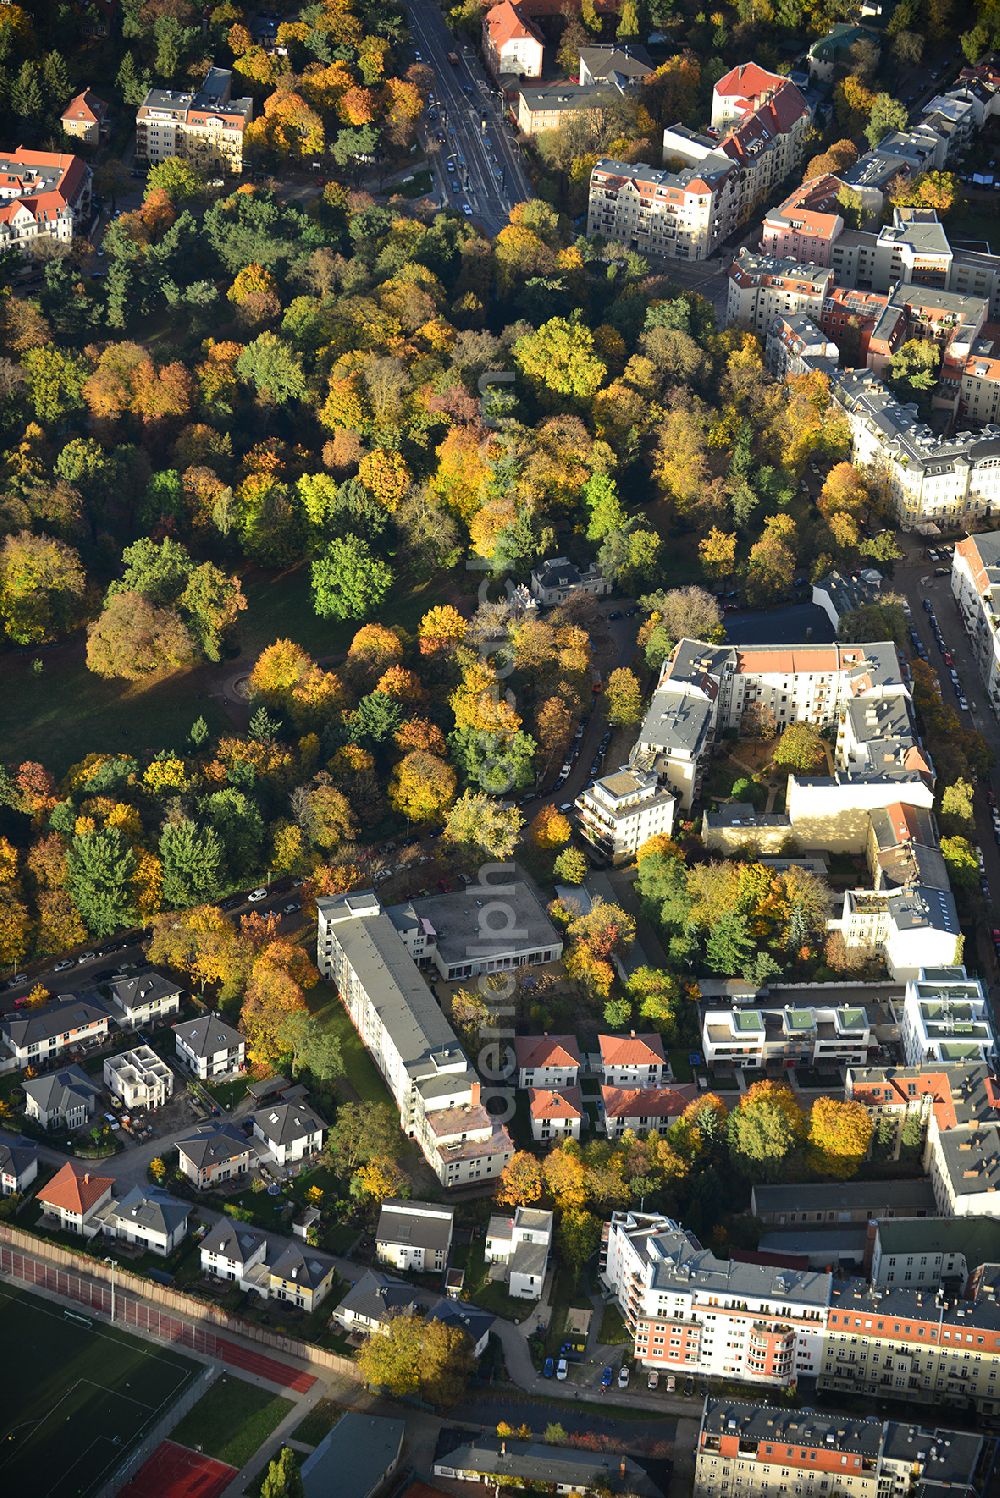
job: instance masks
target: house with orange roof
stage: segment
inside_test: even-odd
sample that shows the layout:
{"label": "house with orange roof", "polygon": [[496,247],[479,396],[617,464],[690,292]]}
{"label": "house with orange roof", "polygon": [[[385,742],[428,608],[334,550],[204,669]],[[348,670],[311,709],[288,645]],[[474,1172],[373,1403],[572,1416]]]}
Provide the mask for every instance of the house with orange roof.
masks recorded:
{"label": "house with orange roof", "polygon": [[698,1095],[698,1088],[691,1083],[669,1087],[631,1088],[603,1086],[601,1090],[604,1131],[610,1140],[618,1139],[627,1129],[643,1137],[651,1133],[663,1134]]}
{"label": "house with orange roof", "polygon": [[579,1140],[585,1119],[580,1088],[572,1086],[557,1090],[533,1087],[529,1089],[529,1109],[533,1139],[538,1143],[546,1144],[569,1138]]}
{"label": "house with orange roof", "polygon": [[92,172],[82,158],[71,154],[34,151],[19,147],[15,152],[0,152],[0,250],[10,248],[29,254],[34,244],[44,238],[69,245],[76,233],[84,232],[89,222],[92,198]]}
{"label": "house with orange roof", "polygon": [[62,132],[91,146],[99,144],[102,134],[106,129],[108,104],[87,87],[68,104],[61,117]]}
{"label": "house with orange roof", "polygon": [[713,88],[711,124],[717,128],[742,119],[756,110],[777,90],[787,82],[786,78],[751,62],[735,66],[718,81]]}
{"label": "house with orange roof", "polygon": [[482,43],[484,59],[494,79],[498,80],[503,76],[525,78],[541,78],[543,66],[544,44],[541,34],[522,7],[509,0],[502,0],[487,11],[482,21]]}
{"label": "house with orange roof", "polygon": [[50,1181],[37,1192],[37,1199],[44,1208],[43,1224],[91,1239],[101,1230],[100,1212],[109,1204],[115,1183],[113,1178],[102,1176],[68,1160]]}
{"label": "house with orange roof", "polygon": [[605,1086],[619,1088],[656,1088],[670,1079],[670,1069],[665,1054],[661,1037],[654,1033],[638,1034],[633,1030],[626,1035],[600,1034],[598,1038],[601,1062],[602,1082]]}
{"label": "house with orange roof", "polygon": [[515,1060],[518,1071],[518,1086],[557,1089],[575,1086],[579,1080],[581,1057],[576,1037],[569,1035],[550,1035],[546,1033],[541,1036],[517,1036],[514,1041]]}

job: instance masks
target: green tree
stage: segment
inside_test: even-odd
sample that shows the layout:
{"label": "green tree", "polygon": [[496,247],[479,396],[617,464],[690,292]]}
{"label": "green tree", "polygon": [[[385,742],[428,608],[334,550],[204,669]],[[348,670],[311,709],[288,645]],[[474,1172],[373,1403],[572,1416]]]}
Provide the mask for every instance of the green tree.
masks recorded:
{"label": "green tree", "polygon": [[303,1486],[298,1455],[289,1447],[283,1446],[271,1461],[263,1477],[260,1489],[260,1498],[303,1498]]}
{"label": "green tree", "polygon": [[254,387],[265,404],[282,405],[293,399],[303,399],[306,393],[305,376],[298,355],[280,338],[272,332],[263,332],[244,348],[236,362],[236,369],[241,379]]}
{"label": "green tree", "polygon": [[321,617],[361,619],[370,615],[379,607],[392,586],[393,576],[389,565],[373,555],[367,543],[358,536],[349,535],[329,542],[322,553],[312,564],[311,575],[315,613]]}
{"label": "green tree", "polygon": [[966,779],[959,779],[953,784],[945,787],[942,794],[941,807],[941,819],[948,824],[947,830],[951,832],[964,832],[972,830],[974,822],[973,787]]}
{"label": "green tree", "polygon": [[428,1321],[418,1314],[392,1317],[381,1335],[369,1337],[359,1350],[356,1359],[361,1379],[370,1388],[382,1390],[391,1397],[411,1397],[417,1395],[438,1407],[449,1407],[461,1397],[474,1366],[471,1340],[465,1331],[438,1321]]}
{"label": "green tree", "polygon": [[72,95],[72,87],[65,60],[58,51],[49,51],[42,59],[42,77],[45,92],[51,108],[60,112],[65,108]]}
{"label": "green tree", "polygon": [[905,342],[891,358],[889,373],[889,382],[895,392],[905,401],[919,400],[936,386],[941,360],[941,349],[931,340],[912,339]]}
{"label": "green tree", "polygon": [[754,1083],[743,1095],[737,1107],[732,1110],[727,1121],[727,1132],[730,1152],[735,1164],[752,1178],[773,1179],[781,1175],[803,1142],[806,1126],[803,1113],[789,1088],[771,1081]]}
{"label": "green tree", "polygon": [[78,356],[62,352],[49,343],[26,351],[21,360],[25,375],[27,391],[38,420],[48,428],[56,426],[65,418],[82,409],[84,402],[82,395],[87,366]]}
{"label": "green tree", "polygon": [[29,59],[24,61],[10,83],[8,96],[11,110],[22,120],[27,121],[36,120],[45,110],[45,100],[41,71],[37,63]]}
{"label": "green tree", "polygon": [[950,879],[956,887],[969,890],[975,888],[979,880],[979,867],[973,847],[967,839],[961,836],[942,837],[940,844],[941,853],[947,867]]}
{"label": "green tree", "polygon": [[137,865],[135,854],[119,828],[106,828],[76,835],[71,840],[66,856],[67,888],[91,936],[104,937],[120,927],[134,925],[137,916],[133,881]]}
{"label": "green tree", "polygon": [[608,534],[626,528],[628,524],[628,518],[620,499],[615,479],[609,474],[600,472],[591,476],[584,486],[582,496],[589,516],[586,534],[588,540],[599,542]]}
{"label": "green tree", "polygon": [[554,860],[553,873],[555,878],[568,884],[579,885],[583,883],[589,870],[589,866],[585,855],[580,849],[573,847],[568,847],[561,850]]}
{"label": "green tree", "polygon": [[812,724],[804,721],[789,724],[775,745],[773,759],[776,766],[806,773],[816,770],[827,762],[825,747],[820,731]]}
{"label": "green tree", "polygon": [[596,393],[606,377],[606,366],[594,351],[594,337],[583,321],[556,317],[546,322],[536,331],[524,334],[515,343],[512,350],[514,360],[525,377],[540,389],[565,397],[588,399]]}
{"label": "green tree", "polygon": [[682,1000],[679,982],[670,972],[641,965],[630,974],[626,986],[628,995],[638,1006],[640,1018],[660,1033],[671,1039],[675,1038]]}
{"label": "green tree", "polygon": [[227,871],[234,881],[248,874],[255,873],[259,867],[264,836],[264,823],[256,804],[244,792],[230,786],[206,796],[202,804],[202,811],[209,826],[213,828],[219,838]]}
{"label": "green tree", "polygon": [[200,200],[205,191],[205,179],[195,166],[186,159],[175,156],[168,156],[150,167],[146,177],[145,196],[157,191],[164,191],[175,206]]}
{"label": "green tree", "polygon": [[344,1102],[338,1107],[335,1122],[328,1132],[325,1144],[325,1157],[338,1175],[349,1176],[361,1165],[377,1158],[397,1158],[400,1152],[401,1142],[398,1116],[388,1104],[368,1102]]}
{"label": "green tree", "polygon": [[48,643],[66,632],[77,622],[85,594],[86,578],[77,550],[60,541],[23,530],[15,535],[8,535],[0,546],[0,614],[6,634],[14,643],[23,645]]}
{"label": "green tree", "polygon": [[598,1250],[601,1238],[601,1224],[595,1215],[581,1208],[569,1208],[562,1213],[556,1237],[557,1250],[562,1261],[570,1271],[574,1281],[578,1281],[582,1269]]}
{"label": "green tree", "polygon": [[749,924],[745,915],[737,911],[731,911],[723,914],[714,922],[708,934],[705,955],[706,964],[712,971],[731,977],[745,973],[754,955],[754,943],[749,931]]}
{"label": "green tree", "polygon": [[308,1071],[317,1082],[328,1084],[344,1073],[344,1061],[339,1036],[332,1029],[320,1026],[313,1015],[302,1010],[291,1013],[281,1028],[281,1038],[288,1048],[292,1075],[297,1076],[303,1070]]}
{"label": "green tree", "polygon": [[864,132],[873,150],[878,146],[884,136],[894,131],[906,130],[908,122],[906,106],[887,93],[882,92],[875,95],[869,119]]}
{"label": "green tree", "polygon": [[219,893],[223,863],[223,850],[217,833],[212,826],[199,826],[188,817],[164,824],[159,843],[159,851],[163,869],[163,897],[166,904],[176,908],[192,906],[214,898]]}
{"label": "green tree", "polygon": [[444,835],[448,841],[478,848],[492,857],[506,859],[511,857],[521,834],[524,818],[518,808],[491,796],[467,790],[449,809],[445,824]]}
{"label": "green tree", "polygon": [[137,107],[142,103],[151,85],[151,78],[148,73],[140,75],[137,69],[134,56],[131,51],[125,51],[116,76],[117,88],[125,104]]}
{"label": "green tree", "polygon": [[611,672],[607,683],[606,692],[607,714],[609,723],[619,726],[633,726],[642,719],[642,695],[638,679],[628,667],[620,667]]}
{"label": "green tree", "polygon": [[618,40],[627,42],[635,39],[639,36],[640,30],[639,8],[636,0],[623,0],[616,33]]}

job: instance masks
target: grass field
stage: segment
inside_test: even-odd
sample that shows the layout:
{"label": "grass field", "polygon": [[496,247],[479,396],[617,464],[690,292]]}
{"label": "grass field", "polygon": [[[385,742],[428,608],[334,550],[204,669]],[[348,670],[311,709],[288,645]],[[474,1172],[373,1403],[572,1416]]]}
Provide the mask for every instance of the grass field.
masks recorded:
{"label": "grass field", "polygon": [[370,1057],[347,1012],[329,983],[320,983],[306,996],[314,1019],[325,1029],[333,1032],[339,1040],[345,1067],[343,1077],[337,1081],[338,1094],[347,1099],[358,1098],[365,1101],[386,1103],[392,1101],[385,1083]]}
{"label": "grass field", "polygon": [[244,1466],[292,1408],[294,1402],[224,1373],[170,1434],[171,1440],[238,1468]]}
{"label": "grass field", "polygon": [[15,1498],[89,1498],[108,1480],[133,1445],[139,1442],[165,1413],[200,1370],[199,1365],[168,1349],[160,1348],[6,1285],[0,1287],[0,1341],[5,1353],[0,1366],[0,1491]]}

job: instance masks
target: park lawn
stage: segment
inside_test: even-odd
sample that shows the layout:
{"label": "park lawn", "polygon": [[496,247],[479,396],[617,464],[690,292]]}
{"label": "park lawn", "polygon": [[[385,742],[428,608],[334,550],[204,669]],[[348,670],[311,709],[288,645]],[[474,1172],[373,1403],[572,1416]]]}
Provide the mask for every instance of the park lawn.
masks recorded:
{"label": "park lawn", "polygon": [[294,1407],[294,1402],[248,1383],[228,1373],[223,1373],[171,1433],[171,1440],[241,1469]]}
{"label": "park lawn", "polygon": [[313,1407],[301,1423],[293,1430],[291,1439],[312,1446],[318,1445],[337,1422],[345,1408],[331,1399],[321,1399]]}
{"label": "park lawn", "polygon": [[145,1342],[83,1313],[69,1310],[6,1285],[0,1287],[0,1339],[8,1354],[0,1362],[0,1491],[18,1498],[92,1498],[120,1468],[130,1452],[161,1419],[201,1370],[201,1366],[170,1349]]}
{"label": "park lawn", "polygon": [[332,1031],[339,1039],[345,1068],[344,1073],[334,1084],[340,1100],[359,1100],[377,1103],[392,1102],[386,1086],[353,1025],[347,1012],[330,984],[320,982],[307,996],[310,1009],[316,1021],[325,1029]]}

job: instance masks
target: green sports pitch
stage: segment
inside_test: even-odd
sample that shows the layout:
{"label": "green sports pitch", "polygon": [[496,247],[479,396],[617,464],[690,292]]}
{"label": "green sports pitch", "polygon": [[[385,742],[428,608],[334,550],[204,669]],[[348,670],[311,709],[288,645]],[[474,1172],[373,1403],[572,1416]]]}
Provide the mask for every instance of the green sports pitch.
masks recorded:
{"label": "green sports pitch", "polygon": [[149,1433],[200,1371],[200,1365],[156,1344],[145,1342],[99,1320],[3,1284],[0,1293],[0,1492],[18,1498],[90,1498],[111,1478],[131,1449]]}

